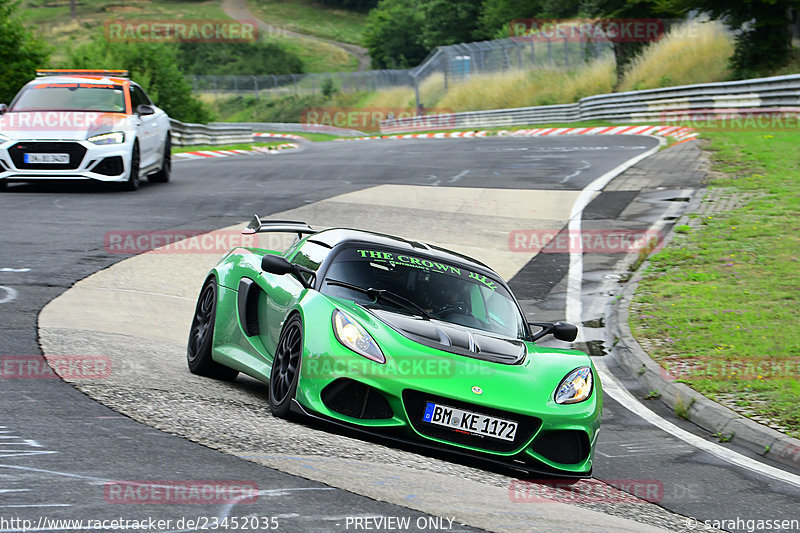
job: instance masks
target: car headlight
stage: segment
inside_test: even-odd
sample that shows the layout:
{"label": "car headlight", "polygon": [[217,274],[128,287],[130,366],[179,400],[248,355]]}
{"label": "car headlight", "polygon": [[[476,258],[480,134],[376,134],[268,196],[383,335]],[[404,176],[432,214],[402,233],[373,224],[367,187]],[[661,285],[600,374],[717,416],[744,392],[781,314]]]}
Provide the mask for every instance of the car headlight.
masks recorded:
{"label": "car headlight", "polygon": [[591,394],[593,386],[593,379],[590,367],[581,367],[573,371],[562,380],[555,392],[555,402],[561,404],[571,404],[580,402],[586,400]]}
{"label": "car headlight", "polygon": [[369,359],[379,363],[385,363],[385,357],[375,341],[366,331],[362,326],[339,310],[334,310],[332,318],[333,322],[333,328],[336,338],[341,344],[359,354]]}
{"label": "car headlight", "polygon": [[92,143],[100,145],[113,144],[120,144],[124,143],[125,137],[124,132],[112,132],[89,137],[87,140]]}

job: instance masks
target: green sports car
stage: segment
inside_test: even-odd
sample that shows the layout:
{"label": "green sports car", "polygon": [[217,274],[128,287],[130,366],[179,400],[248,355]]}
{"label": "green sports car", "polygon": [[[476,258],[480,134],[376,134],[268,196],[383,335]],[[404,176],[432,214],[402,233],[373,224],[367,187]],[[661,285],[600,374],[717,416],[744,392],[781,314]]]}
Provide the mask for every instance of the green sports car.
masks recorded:
{"label": "green sports car", "polygon": [[269,408],[278,418],[299,413],[375,434],[481,458],[527,472],[574,477],[590,477],[602,410],[602,387],[590,358],[580,351],[537,346],[535,341],[548,334],[566,342],[576,339],[577,327],[564,323],[528,322],[507,285],[493,270],[472,258],[434,246],[387,235],[352,229],[314,230],[302,222],[259,219],[256,215],[244,233],[295,232],[298,239],[284,252],[255,248],[234,248],[212,269],[200,293],[191,328],[187,353],[190,372],[231,381],[240,371],[269,384]]}

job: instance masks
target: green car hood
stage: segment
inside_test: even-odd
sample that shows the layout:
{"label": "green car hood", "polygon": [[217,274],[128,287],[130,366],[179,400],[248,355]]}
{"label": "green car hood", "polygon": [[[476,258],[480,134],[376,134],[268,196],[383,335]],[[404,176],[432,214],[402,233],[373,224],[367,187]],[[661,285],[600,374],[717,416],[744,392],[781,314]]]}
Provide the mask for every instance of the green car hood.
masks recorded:
{"label": "green car hood", "polygon": [[[412,341],[437,350],[468,357],[474,359],[509,365],[518,365],[524,363],[526,356],[534,353],[539,354],[551,353],[556,356],[551,362],[557,367],[575,365],[575,356],[585,359],[585,365],[591,365],[589,357],[584,352],[554,348],[542,348],[532,342],[491,335],[492,333],[438,320],[428,320],[398,313],[376,309],[366,309],[351,300],[323,295],[332,305],[346,312],[356,319],[380,342],[386,328]],[[569,355],[570,361],[558,361],[565,355]],[[474,343],[470,350],[470,342]]]}
{"label": "green car hood", "polygon": [[517,364],[523,360],[526,354],[525,344],[521,341],[493,336],[488,332],[454,324],[449,322],[438,320],[426,320],[421,318],[379,309],[370,309],[371,313],[406,338],[430,347],[448,352],[484,360],[508,364]]}

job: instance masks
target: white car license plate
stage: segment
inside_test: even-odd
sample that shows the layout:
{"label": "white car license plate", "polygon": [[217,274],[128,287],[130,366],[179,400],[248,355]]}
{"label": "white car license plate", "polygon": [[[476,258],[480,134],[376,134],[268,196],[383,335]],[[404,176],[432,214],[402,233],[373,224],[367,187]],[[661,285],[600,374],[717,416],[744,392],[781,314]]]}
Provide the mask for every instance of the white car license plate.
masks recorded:
{"label": "white car license plate", "polygon": [[69,163],[69,154],[45,153],[24,153],[24,163],[41,163],[64,164]]}
{"label": "white car license plate", "polygon": [[423,421],[456,430],[490,437],[508,441],[514,441],[517,428],[516,422],[464,410],[431,402],[427,402],[423,417]]}

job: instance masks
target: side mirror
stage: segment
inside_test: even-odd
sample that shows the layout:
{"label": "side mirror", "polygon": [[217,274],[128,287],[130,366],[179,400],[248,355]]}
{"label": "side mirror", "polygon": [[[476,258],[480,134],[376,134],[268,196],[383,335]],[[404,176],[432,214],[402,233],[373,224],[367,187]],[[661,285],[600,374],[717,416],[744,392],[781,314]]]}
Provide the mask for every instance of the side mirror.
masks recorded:
{"label": "side mirror", "polygon": [[4,114],[6,112],[8,108],[7,104],[4,103],[0,103],[0,115]]}
{"label": "side mirror", "polygon": [[572,342],[577,338],[578,328],[574,325],[570,323],[562,322],[557,322],[554,326],[552,333],[555,338],[562,341],[568,342]]}
{"label": "side mirror", "polygon": [[141,104],[137,106],[136,110],[136,114],[139,115],[152,115],[156,112],[155,111],[152,106],[145,104]]}
{"label": "side mirror", "polygon": [[[292,274],[305,288],[310,288],[313,284],[308,280],[313,277],[317,274],[308,269],[292,263],[283,257],[278,255],[268,254],[262,258],[261,268],[265,272],[278,275]],[[309,274],[309,279],[303,276],[304,273]]]}
{"label": "side mirror", "polygon": [[532,334],[531,340],[535,341],[546,335],[551,334],[558,340],[568,342],[572,342],[577,338],[578,328],[573,324],[560,321],[556,323],[544,322],[529,322],[529,325],[541,328],[538,332]]}
{"label": "side mirror", "polygon": [[263,257],[261,265],[262,270],[268,273],[279,275],[283,275],[293,273],[295,272],[293,265],[288,260],[281,256],[268,254]]}

